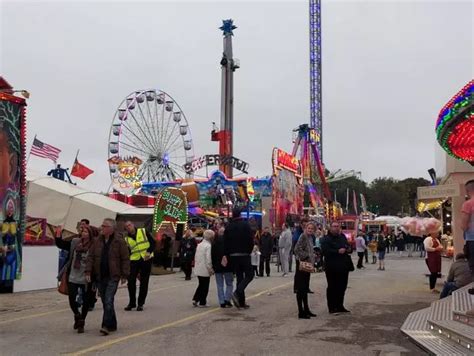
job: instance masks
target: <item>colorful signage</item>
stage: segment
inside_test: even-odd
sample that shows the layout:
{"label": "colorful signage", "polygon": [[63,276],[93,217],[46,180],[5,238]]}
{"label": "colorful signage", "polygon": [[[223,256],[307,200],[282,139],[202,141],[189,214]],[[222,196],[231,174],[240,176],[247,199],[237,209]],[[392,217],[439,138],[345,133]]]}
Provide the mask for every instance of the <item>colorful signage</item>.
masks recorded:
{"label": "colorful signage", "polygon": [[274,148],[273,153],[273,164],[275,174],[277,169],[285,169],[292,172],[296,174],[301,174],[301,168],[300,161],[294,156],[278,148]]}
{"label": "colorful signage", "polygon": [[22,268],[22,243],[24,239],[25,227],[26,188],[25,169],[25,103],[23,99],[4,93],[0,93],[0,281],[20,279]]}
{"label": "colorful signage", "polygon": [[142,160],[137,157],[129,157],[123,158],[118,156],[114,156],[108,160],[109,164],[109,168],[112,178],[114,189],[124,194],[132,194],[142,187],[142,183],[139,176],[140,165],[142,164]]}
{"label": "colorful signage", "polygon": [[249,202],[253,202],[255,197],[255,191],[253,187],[252,180],[249,178],[247,178],[246,185],[247,185],[246,187],[248,199],[251,201]]}
{"label": "colorful signage", "polygon": [[188,206],[185,193],[180,189],[172,187],[164,188],[159,195],[155,205],[153,217],[153,232],[158,232],[163,224],[171,224],[176,231],[176,224],[181,223],[187,224],[188,214]]}
{"label": "colorful signage", "polygon": [[224,155],[215,154],[213,155],[206,155],[196,159],[191,162],[187,163],[183,166],[184,169],[187,174],[191,174],[200,169],[207,166],[213,166],[224,165],[231,166],[236,169],[248,175],[249,164],[239,159],[232,156],[228,156]]}

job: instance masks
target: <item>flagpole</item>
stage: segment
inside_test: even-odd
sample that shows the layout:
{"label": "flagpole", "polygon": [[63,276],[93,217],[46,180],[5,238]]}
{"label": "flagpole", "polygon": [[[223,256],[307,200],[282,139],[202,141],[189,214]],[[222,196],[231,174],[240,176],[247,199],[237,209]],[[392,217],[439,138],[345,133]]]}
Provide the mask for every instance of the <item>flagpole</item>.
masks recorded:
{"label": "flagpole", "polygon": [[80,150],[78,148],[76,155],[73,165],[73,167],[76,161],[77,161],[78,155]]}
{"label": "flagpole", "polygon": [[31,151],[35,138],[36,140],[37,135],[35,134],[33,142],[31,147],[30,148],[30,149],[27,159],[26,165],[28,165],[29,160],[31,155]]}

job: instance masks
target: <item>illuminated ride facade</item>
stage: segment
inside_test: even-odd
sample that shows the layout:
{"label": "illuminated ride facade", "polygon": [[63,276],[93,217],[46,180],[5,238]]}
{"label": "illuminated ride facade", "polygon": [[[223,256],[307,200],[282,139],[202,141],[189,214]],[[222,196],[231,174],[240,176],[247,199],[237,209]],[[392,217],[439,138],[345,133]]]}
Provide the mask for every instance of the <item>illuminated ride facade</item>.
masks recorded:
{"label": "illuminated ride facade", "polygon": [[468,162],[474,166],[474,80],[472,80],[462,88],[440,111],[436,124],[436,131],[437,139],[442,148],[450,155],[457,159]]}

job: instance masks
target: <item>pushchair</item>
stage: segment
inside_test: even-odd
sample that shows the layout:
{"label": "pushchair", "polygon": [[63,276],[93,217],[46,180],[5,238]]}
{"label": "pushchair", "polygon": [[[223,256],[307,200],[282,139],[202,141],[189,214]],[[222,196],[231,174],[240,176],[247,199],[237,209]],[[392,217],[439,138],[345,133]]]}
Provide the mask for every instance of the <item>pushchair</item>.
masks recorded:
{"label": "pushchair", "polygon": [[314,250],[315,262],[315,268],[316,272],[323,272],[324,268],[323,263],[323,259],[321,249],[318,247],[314,247],[313,250]]}

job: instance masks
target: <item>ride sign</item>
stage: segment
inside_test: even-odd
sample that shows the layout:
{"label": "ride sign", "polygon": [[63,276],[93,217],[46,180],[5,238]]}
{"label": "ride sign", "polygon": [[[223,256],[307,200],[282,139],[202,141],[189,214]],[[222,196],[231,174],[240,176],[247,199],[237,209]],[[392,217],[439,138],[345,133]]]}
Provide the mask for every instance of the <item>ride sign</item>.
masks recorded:
{"label": "ride sign", "polygon": [[176,228],[176,224],[181,223],[186,224],[188,215],[187,211],[188,207],[186,195],[181,189],[170,187],[164,189],[160,194],[155,204],[153,218],[153,232],[157,232],[163,224],[171,224],[175,230]]}
{"label": "ride sign", "polygon": [[299,175],[301,171],[300,162],[296,157],[278,148],[274,148],[273,153],[273,162],[274,172],[277,169],[285,169]]}

